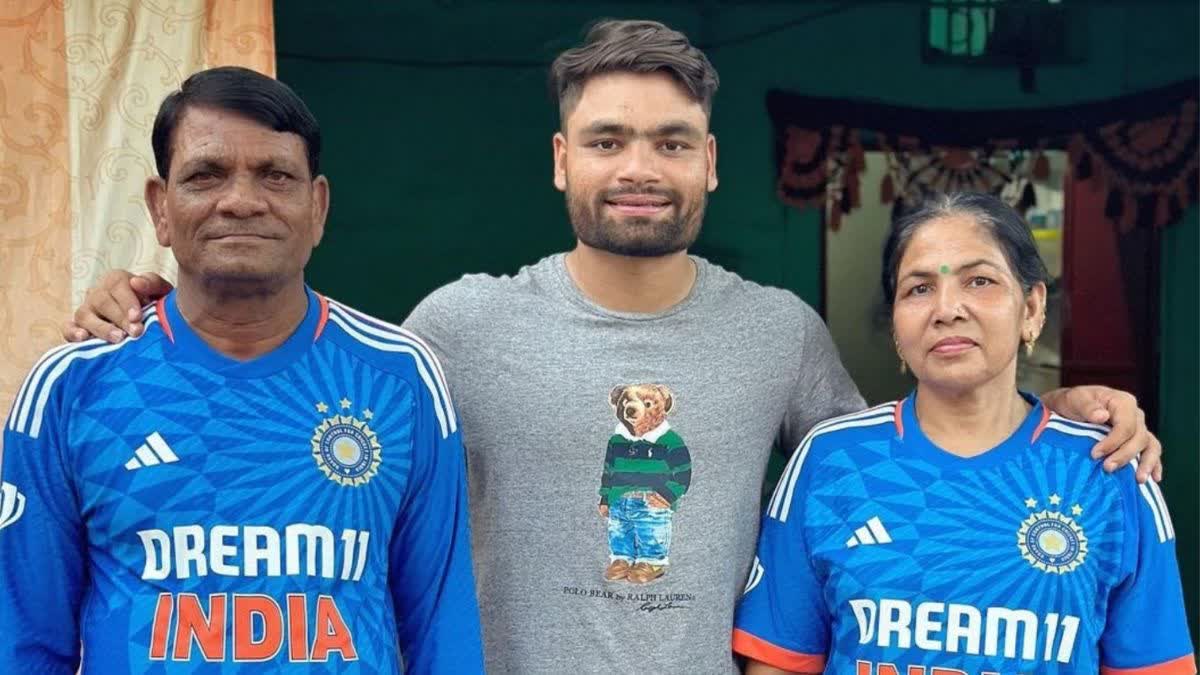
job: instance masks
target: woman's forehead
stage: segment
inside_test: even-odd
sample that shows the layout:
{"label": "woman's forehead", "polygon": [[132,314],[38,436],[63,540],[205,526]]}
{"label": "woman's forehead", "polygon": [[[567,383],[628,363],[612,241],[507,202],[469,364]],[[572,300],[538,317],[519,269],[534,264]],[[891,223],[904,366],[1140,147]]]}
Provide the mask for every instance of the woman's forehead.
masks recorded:
{"label": "woman's forehead", "polygon": [[919,262],[927,265],[930,257],[944,258],[933,265],[940,269],[944,264],[954,267],[954,263],[966,259],[985,259],[999,262],[1004,260],[1004,253],[999,243],[987,227],[968,215],[954,214],[933,219],[917,227],[901,260],[901,267]]}

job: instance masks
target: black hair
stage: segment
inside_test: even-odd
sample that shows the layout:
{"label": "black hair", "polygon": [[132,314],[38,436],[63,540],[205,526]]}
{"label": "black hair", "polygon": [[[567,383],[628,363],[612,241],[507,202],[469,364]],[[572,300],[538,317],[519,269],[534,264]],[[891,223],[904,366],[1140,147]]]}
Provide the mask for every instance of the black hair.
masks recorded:
{"label": "black hair", "polygon": [[304,141],[311,178],[318,176],[321,145],[320,129],[315,117],[296,93],[282,82],[247,68],[226,66],[200,71],[187,78],[178,90],[168,95],[160,106],[153,125],[152,144],[158,175],[166,180],[170,168],[174,130],[189,107],[206,107],[229,111],[249,118],[275,131],[295,133]]}
{"label": "black hair", "polygon": [[711,114],[712,99],[719,85],[718,73],[703,52],[691,44],[686,35],[657,21],[605,19],[591,26],[582,45],[562,52],[550,66],[550,87],[559,104],[562,123],[578,101],[585,83],[594,76],[617,72],[642,73],[665,72],[681,84],[695,101],[699,102],[707,115]]}
{"label": "black hair", "polygon": [[894,221],[883,251],[882,285],[885,302],[889,307],[894,304],[899,264],[915,232],[926,223],[939,218],[955,215],[968,215],[989,231],[1001,249],[1012,271],[1026,294],[1038,283],[1047,283],[1048,272],[1039,254],[1030,228],[1017,211],[998,197],[986,193],[962,191],[929,195],[924,201]]}

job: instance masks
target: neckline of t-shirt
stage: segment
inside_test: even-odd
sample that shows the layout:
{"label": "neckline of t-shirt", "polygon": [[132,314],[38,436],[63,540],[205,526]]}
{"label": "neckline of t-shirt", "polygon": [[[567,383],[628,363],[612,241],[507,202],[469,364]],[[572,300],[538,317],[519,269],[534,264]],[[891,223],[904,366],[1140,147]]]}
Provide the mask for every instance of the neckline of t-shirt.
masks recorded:
{"label": "neckline of t-shirt", "polygon": [[173,347],[172,358],[199,364],[211,371],[225,377],[248,379],[265,377],[284,369],[306,355],[323,330],[327,314],[327,303],[306,284],[304,288],[307,302],[306,313],[301,322],[283,343],[267,353],[245,361],[232,358],[216,350],[197,334],[180,311],[177,304],[177,294],[174,290],[159,301],[159,318]]}
{"label": "neckline of t-shirt", "polygon": [[977,470],[993,467],[1006,462],[1027,452],[1034,446],[1048,419],[1049,413],[1039,398],[1027,392],[1018,391],[1019,395],[1031,406],[1025,417],[1013,432],[997,445],[978,454],[968,457],[957,455],[939,446],[925,435],[916,413],[916,389],[909,396],[899,402],[900,410],[897,418],[900,423],[898,433],[901,444],[921,458],[937,466],[944,471]]}
{"label": "neckline of t-shirt", "polygon": [[696,274],[695,279],[687,296],[674,305],[660,312],[648,313],[624,312],[608,309],[590,300],[575,284],[566,266],[566,253],[556,253],[549,258],[551,273],[556,284],[568,301],[592,313],[603,317],[636,322],[660,320],[675,315],[695,303],[701,296],[708,277],[709,266],[704,259],[693,255],[688,256],[695,266]]}

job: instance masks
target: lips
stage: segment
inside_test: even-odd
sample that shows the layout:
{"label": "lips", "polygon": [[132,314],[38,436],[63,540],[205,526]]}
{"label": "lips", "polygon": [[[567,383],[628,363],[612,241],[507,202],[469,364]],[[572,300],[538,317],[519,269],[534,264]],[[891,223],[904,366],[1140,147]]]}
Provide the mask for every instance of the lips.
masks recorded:
{"label": "lips", "polygon": [[209,235],[204,238],[214,241],[239,241],[262,240],[269,240],[278,239],[278,237],[271,236],[263,234],[246,232],[233,232],[214,235]]}
{"label": "lips", "polygon": [[607,203],[624,206],[637,206],[660,207],[669,205],[672,202],[667,197],[651,194],[629,194],[615,196],[605,199]]}
{"label": "lips", "polygon": [[951,355],[960,353],[977,346],[976,342],[968,338],[957,336],[940,339],[932,348],[931,352],[944,355]]}
{"label": "lips", "polygon": [[654,216],[662,213],[673,203],[666,197],[655,194],[622,194],[610,196],[605,199],[606,206],[620,214],[628,216]]}

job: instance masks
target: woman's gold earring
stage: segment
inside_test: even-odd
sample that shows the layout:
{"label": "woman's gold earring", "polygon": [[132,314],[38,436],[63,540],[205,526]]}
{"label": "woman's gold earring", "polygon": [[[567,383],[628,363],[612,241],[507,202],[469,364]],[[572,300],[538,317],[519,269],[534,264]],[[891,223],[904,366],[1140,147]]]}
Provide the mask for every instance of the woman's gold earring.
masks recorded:
{"label": "woman's gold earring", "polygon": [[1032,336],[1024,341],[1027,359],[1032,357],[1036,341],[1036,336]]}
{"label": "woman's gold earring", "polygon": [[896,351],[899,361],[899,372],[903,374],[907,373],[907,365],[901,353],[899,345],[898,340],[894,338],[894,342]]}

